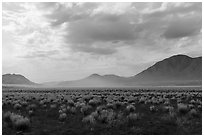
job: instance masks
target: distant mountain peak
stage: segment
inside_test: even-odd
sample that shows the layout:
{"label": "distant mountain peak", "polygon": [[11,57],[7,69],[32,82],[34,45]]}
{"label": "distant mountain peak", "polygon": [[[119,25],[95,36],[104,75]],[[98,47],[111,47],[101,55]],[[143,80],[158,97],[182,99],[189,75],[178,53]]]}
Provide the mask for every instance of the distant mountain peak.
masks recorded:
{"label": "distant mountain peak", "polygon": [[107,75],[102,75],[105,76],[118,76],[114,74],[105,74]]}
{"label": "distant mountain peak", "polygon": [[103,75],[103,77],[110,78],[123,78],[119,76],[114,74],[105,74],[107,75]]}
{"label": "distant mountain peak", "polygon": [[92,74],[88,77],[99,77],[102,76],[96,73]]}
{"label": "distant mountain peak", "polygon": [[4,74],[3,76],[8,75],[13,75],[16,76],[14,75],[19,76],[17,75],[21,76],[22,76],[22,75],[14,73],[6,73],[8,74]]}
{"label": "distant mountain peak", "polygon": [[14,74],[6,74],[2,75],[2,84],[17,84],[28,85],[32,85],[37,83],[32,82],[28,79],[22,75],[13,73]]}
{"label": "distant mountain peak", "polygon": [[188,60],[193,59],[193,58],[186,55],[180,54],[176,55],[174,55],[168,58],[164,59],[165,60],[176,60],[180,61],[181,60]]}
{"label": "distant mountain peak", "polygon": [[9,73],[7,74],[2,75],[4,76],[17,77],[21,77],[26,78],[22,75],[20,74],[10,73]]}
{"label": "distant mountain peak", "polygon": [[183,54],[176,54],[178,55],[174,55],[168,58],[174,58],[175,57],[176,58],[180,57],[193,58]]}
{"label": "distant mountain peak", "polygon": [[100,75],[95,73],[91,75],[86,78],[119,78],[121,77],[114,74],[112,74]]}
{"label": "distant mountain peak", "polygon": [[143,71],[135,76],[136,79],[146,81],[159,81],[178,80],[201,80],[202,78],[202,62],[201,57],[193,58],[186,55],[178,54],[180,55],[175,55],[165,59],[156,63],[152,66]]}

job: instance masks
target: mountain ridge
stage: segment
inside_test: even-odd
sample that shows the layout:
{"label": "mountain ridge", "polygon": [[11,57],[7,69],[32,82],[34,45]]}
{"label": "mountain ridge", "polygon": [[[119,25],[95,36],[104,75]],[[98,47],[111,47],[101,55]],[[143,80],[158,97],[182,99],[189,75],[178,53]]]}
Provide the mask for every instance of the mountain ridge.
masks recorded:
{"label": "mountain ridge", "polygon": [[171,84],[176,85],[180,83],[181,84],[195,83],[200,85],[202,82],[202,57],[197,57],[193,58],[186,55],[178,54],[179,55],[174,55],[170,57],[157,62],[151,66],[137,74],[133,76],[129,77],[125,77],[119,76],[112,74],[100,75],[95,73],[86,77],[82,79],[71,81],[48,82],[46,82],[46,85],[61,86],[71,86],[75,87],[79,86],[83,87],[85,86],[90,87],[121,86],[127,86],[148,85],[160,85],[167,84],[165,85]]}

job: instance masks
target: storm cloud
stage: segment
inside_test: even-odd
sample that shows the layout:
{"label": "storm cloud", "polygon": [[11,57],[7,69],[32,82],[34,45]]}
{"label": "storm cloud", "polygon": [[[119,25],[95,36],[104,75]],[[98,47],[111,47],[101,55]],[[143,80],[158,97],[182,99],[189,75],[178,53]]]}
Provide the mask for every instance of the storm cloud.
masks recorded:
{"label": "storm cloud", "polygon": [[99,19],[91,20],[87,19],[85,20],[77,21],[69,25],[67,32],[68,30],[67,40],[76,43],[87,43],[87,44],[91,43],[105,41],[103,42],[112,41],[127,41],[134,40],[136,37],[136,35],[133,28],[135,27],[126,21],[121,20],[119,21],[109,21],[105,20],[105,21]]}
{"label": "storm cloud", "polygon": [[[199,34],[201,27],[201,3],[139,3],[125,4],[121,7],[122,3],[109,3],[111,4],[103,3],[85,3],[81,4],[75,3],[70,4],[54,3],[52,4],[48,4],[45,6],[53,9],[51,13],[44,15],[49,19],[51,19],[51,26],[56,27],[62,25],[66,26],[64,38],[65,42],[69,43],[69,47],[76,51],[99,54],[112,54],[117,51],[117,46],[111,44],[111,47],[105,46],[109,43],[114,43],[115,41],[124,42],[123,46],[132,46],[139,45],[138,42],[147,41],[150,43],[156,43],[153,45],[155,48],[159,48],[157,43],[154,42],[154,39],[160,39],[162,36],[166,39],[176,39]],[[100,46],[96,44],[101,42],[104,42],[104,46],[100,44]],[[141,45],[139,46],[147,47],[151,45]],[[118,10],[120,6],[124,11]]]}
{"label": "storm cloud", "polygon": [[165,31],[164,34],[165,37],[171,39],[177,38],[188,37],[195,35],[198,35],[200,32],[202,23],[202,19],[200,18],[189,18],[185,19],[179,19],[175,21],[174,21],[171,23],[170,24]]}

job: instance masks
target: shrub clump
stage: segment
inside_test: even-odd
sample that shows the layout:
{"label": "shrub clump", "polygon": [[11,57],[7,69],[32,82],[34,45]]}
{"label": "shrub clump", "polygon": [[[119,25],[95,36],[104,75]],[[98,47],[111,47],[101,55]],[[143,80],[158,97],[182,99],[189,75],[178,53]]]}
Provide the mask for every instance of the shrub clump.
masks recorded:
{"label": "shrub clump", "polygon": [[198,113],[195,109],[191,109],[189,112],[190,116],[196,117],[197,115],[198,117]]}
{"label": "shrub clump", "polygon": [[61,113],[59,116],[59,120],[62,121],[63,121],[67,118],[67,114],[65,113]]}
{"label": "shrub clump", "polygon": [[136,110],[136,108],[132,105],[128,105],[126,108],[126,109],[128,112],[132,112]]}
{"label": "shrub clump", "polygon": [[14,109],[19,110],[21,107],[21,105],[17,103],[17,104],[14,105]]}
{"label": "shrub clump", "polygon": [[89,105],[86,105],[82,106],[80,110],[82,114],[83,113],[84,115],[88,114],[89,111],[92,107]]}
{"label": "shrub clump", "polygon": [[93,98],[94,99],[89,100],[89,105],[94,106],[98,105],[101,101],[99,99]]}
{"label": "shrub clump", "polygon": [[134,121],[140,119],[140,117],[139,113],[130,113],[127,117],[128,120],[130,121]]}
{"label": "shrub clump", "polygon": [[99,112],[98,120],[103,123],[110,123],[108,124],[112,123],[112,121],[116,118],[116,114],[112,109],[106,110],[105,109]]}
{"label": "shrub clump", "polygon": [[94,124],[96,123],[96,121],[93,115],[89,115],[85,117],[82,119],[82,121],[83,123]]}
{"label": "shrub clump", "polygon": [[153,105],[149,107],[150,111],[152,112],[156,112],[157,110],[155,106]]}
{"label": "shrub clump", "polygon": [[21,116],[21,115],[10,112],[6,112],[4,115],[4,117],[5,121],[10,123],[12,126],[13,127],[17,129],[18,130],[25,130],[29,128],[30,126],[30,121],[27,117]]}
{"label": "shrub clump", "polygon": [[184,114],[186,114],[188,111],[188,106],[186,104],[180,103],[176,106],[179,108],[177,108],[179,113]]}

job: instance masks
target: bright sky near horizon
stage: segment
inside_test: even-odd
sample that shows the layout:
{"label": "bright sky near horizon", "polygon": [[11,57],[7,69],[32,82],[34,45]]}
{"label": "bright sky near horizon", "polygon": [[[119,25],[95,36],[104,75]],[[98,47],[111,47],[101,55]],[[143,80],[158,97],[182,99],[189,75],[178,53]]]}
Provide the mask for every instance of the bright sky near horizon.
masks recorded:
{"label": "bright sky near horizon", "polygon": [[38,3],[8,3],[2,3],[2,70],[3,74],[8,73],[17,73],[23,75],[32,81],[38,83],[52,81],[75,80],[85,77],[94,73],[102,74],[115,74],[121,76],[132,76],[152,65],[158,61],[176,54],[184,54],[193,57],[202,56],[202,3],[144,3],[140,2],[130,3]]}

